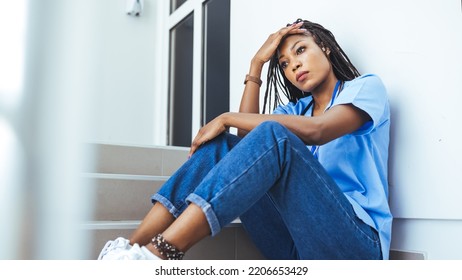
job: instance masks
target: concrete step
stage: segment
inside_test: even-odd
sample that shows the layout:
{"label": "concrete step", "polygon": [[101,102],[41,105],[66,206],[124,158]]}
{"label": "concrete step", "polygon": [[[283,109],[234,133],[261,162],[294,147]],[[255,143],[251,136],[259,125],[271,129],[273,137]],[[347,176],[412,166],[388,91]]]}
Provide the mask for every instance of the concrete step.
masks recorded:
{"label": "concrete step", "polygon": [[129,220],[141,220],[151,208],[152,204],[150,199],[151,195],[158,191],[163,184],[169,177],[165,176],[137,175],[117,174],[87,173],[83,175],[88,184],[91,184],[95,189],[95,206],[93,218],[94,221],[106,221]]}
{"label": "concrete step", "polygon": [[83,172],[90,173],[117,174],[164,176],[169,176],[181,166],[187,159],[189,148],[168,146],[169,147],[157,146],[133,146],[112,144],[96,143],[89,143],[87,147],[95,152],[95,164]]}

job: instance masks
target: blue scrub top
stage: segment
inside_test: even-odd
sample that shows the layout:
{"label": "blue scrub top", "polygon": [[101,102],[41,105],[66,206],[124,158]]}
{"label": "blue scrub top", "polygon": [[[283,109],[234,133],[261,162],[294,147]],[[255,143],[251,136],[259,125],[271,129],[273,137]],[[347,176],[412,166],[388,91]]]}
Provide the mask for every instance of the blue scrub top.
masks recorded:
{"label": "blue scrub top", "polygon": [[[378,231],[381,243],[383,258],[388,260],[391,238],[392,217],[388,203],[388,156],[390,121],[390,111],[386,89],[379,77],[373,74],[366,74],[355,79],[344,83],[343,88],[333,101],[332,106],[343,104],[351,104],[367,113],[372,119],[355,132],[343,136],[316,148],[307,146],[310,150],[315,151],[316,156],[321,164],[338,185],[352,205],[358,217]],[[281,105],[274,110],[273,114],[287,114],[300,115],[313,99],[309,96],[301,99],[296,103],[291,102],[286,105]],[[312,107],[304,115],[311,117]]]}

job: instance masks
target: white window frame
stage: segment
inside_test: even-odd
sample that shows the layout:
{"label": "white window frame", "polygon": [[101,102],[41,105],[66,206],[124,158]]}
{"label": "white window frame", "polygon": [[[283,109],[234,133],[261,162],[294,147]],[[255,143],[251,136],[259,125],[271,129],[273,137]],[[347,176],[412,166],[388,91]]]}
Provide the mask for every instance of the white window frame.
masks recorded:
{"label": "white window frame", "polygon": [[203,3],[207,0],[188,0],[177,9],[170,14],[170,0],[166,1],[160,1],[159,6],[159,17],[157,21],[159,23],[158,38],[161,43],[160,50],[157,54],[160,62],[157,71],[159,81],[157,89],[160,94],[156,94],[156,112],[155,114],[156,122],[160,122],[156,130],[155,139],[156,143],[168,143],[167,138],[168,119],[169,81],[169,74],[172,70],[170,66],[170,30],[192,13],[194,14],[193,45],[193,50],[192,113],[191,119],[192,125],[192,133],[191,138],[193,139],[201,126],[201,110],[202,78],[202,71],[203,53],[202,49],[203,27]]}

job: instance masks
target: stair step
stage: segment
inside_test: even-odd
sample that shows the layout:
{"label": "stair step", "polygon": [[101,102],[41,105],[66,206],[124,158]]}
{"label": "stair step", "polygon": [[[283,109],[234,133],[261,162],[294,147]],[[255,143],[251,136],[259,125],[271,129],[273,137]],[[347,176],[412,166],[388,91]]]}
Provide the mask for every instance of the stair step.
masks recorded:
{"label": "stair step", "polygon": [[[99,230],[130,229],[136,229],[139,225],[141,222],[141,220],[126,220],[124,221],[92,221],[84,223],[83,224],[82,222],[81,229],[86,230]],[[241,224],[240,218],[233,221],[233,222],[226,226],[227,227],[239,227]]]}
{"label": "stair step", "polygon": [[104,221],[139,220],[143,219],[152,206],[150,198],[152,194],[158,191],[160,188],[169,177],[165,176],[132,175],[130,174],[110,174],[86,173],[83,176],[89,185],[95,187],[95,192],[94,196],[95,202],[95,207],[93,217],[93,221]]}
{"label": "stair step", "polygon": [[84,173],[81,175],[85,178],[102,179],[116,179],[125,180],[146,181],[162,181],[164,182],[168,180],[170,176],[147,175],[139,175],[127,174],[105,173]]}
{"label": "stair step", "polygon": [[93,166],[83,172],[94,173],[119,174],[146,175],[161,176],[171,176],[187,159],[189,148],[181,147],[143,146],[133,146],[109,144],[92,143],[88,143],[88,149],[94,151],[95,157],[95,162]]}
{"label": "stair step", "polygon": [[93,221],[81,224],[81,229],[86,230],[103,230],[124,229],[136,229],[141,222],[141,220],[130,220],[126,221]]}
{"label": "stair step", "polygon": [[[112,221],[116,225],[124,221],[135,221],[143,219],[147,212],[151,209],[152,205],[150,198],[163,184],[170,176],[151,176],[143,175],[111,174],[85,173],[83,176],[93,186],[97,189],[95,193],[96,207],[94,212],[93,221],[97,224],[104,224],[100,221]],[[239,224],[239,220],[232,222]]]}

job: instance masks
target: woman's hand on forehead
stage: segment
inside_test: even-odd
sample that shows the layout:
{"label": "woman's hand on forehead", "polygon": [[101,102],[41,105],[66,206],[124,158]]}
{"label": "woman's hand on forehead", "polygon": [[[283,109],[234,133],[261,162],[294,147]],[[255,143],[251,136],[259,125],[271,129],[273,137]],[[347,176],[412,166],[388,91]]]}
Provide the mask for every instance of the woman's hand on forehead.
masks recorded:
{"label": "woman's hand on forehead", "polygon": [[299,22],[282,28],[275,32],[271,34],[255,55],[254,60],[262,64],[262,65],[270,60],[272,56],[273,56],[284,37],[288,35],[300,34],[304,34],[307,30],[299,28],[303,25],[303,22]]}

